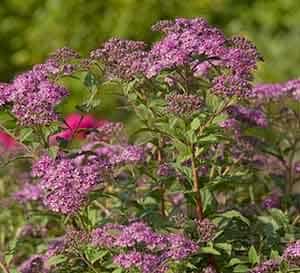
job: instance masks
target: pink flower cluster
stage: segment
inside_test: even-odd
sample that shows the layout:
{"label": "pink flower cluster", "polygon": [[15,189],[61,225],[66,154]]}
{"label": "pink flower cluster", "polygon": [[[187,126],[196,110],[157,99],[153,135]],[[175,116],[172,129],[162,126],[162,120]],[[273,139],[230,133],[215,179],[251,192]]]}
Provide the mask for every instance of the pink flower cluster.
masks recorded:
{"label": "pink flower cluster", "polygon": [[9,87],[11,91],[8,101],[13,103],[12,112],[21,123],[23,125],[29,126],[32,125],[45,125],[49,124],[58,118],[57,114],[55,111],[55,107],[62,102],[63,98],[68,95],[68,91],[63,87],[51,81],[45,71],[36,69],[24,73],[18,76]]}
{"label": "pink flower cluster", "polygon": [[80,150],[72,154],[66,154],[60,153],[55,159],[47,155],[42,156],[32,167],[32,176],[38,178],[38,185],[25,185],[22,190],[16,193],[17,197],[25,201],[35,199],[42,198],[43,204],[52,211],[64,214],[72,214],[78,211],[87,199],[89,192],[93,191],[104,179],[105,176],[112,176],[115,169],[130,164],[141,164],[146,160],[145,149],[141,146],[131,145],[127,144],[121,145],[112,145],[100,142],[93,142],[86,145]]}
{"label": "pink flower cluster", "polygon": [[278,261],[274,260],[267,260],[258,265],[249,271],[249,273],[273,273],[278,272],[279,266],[280,268],[280,263]]}
{"label": "pink flower cluster", "polygon": [[74,50],[67,48],[63,48],[55,52],[44,64],[35,65],[32,69],[17,76],[10,84],[2,83],[0,85],[0,106],[8,105],[12,107],[12,112],[21,124],[25,126],[40,125],[47,125],[58,119],[56,108],[63,100],[68,95],[68,91],[61,85],[57,83],[57,79],[64,75],[72,74],[75,70],[69,62],[80,57]]}
{"label": "pink flower cluster", "polygon": [[60,157],[53,159],[48,156],[44,156],[34,165],[32,171],[33,175],[40,178],[38,186],[43,190],[43,202],[46,207],[55,212],[66,214],[72,214],[79,210],[81,206],[86,199],[87,195],[102,179],[101,175],[106,171],[108,167],[105,163],[101,162],[94,158],[93,160],[86,160],[84,164],[80,164],[75,158]]}
{"label": "pink flower cluster", "polygon": [[[142,273],[159,272],[166,272],[168,262],[172,260],[176,261],[185,259],[191,255],[195,254],[198,250],[197,244],[184,236],[179,234],[162,234],[154,232],[149,226],[141,222],[133,222],[127,226],[108,224],[94,230],[91,234],[92,245],[103,248],[123,248],[128,250],[114,257],[114,262],[126,269],[133,268],[138,268]],[[139,251],[139,246],[143,247],[143,252]]]}
{"label": "pink flower cluster", "polygon": [[194,76],[203,76],[208,75],[209,70],[216,70],[221,72],[214,76],[212,83],[212,89],[215,94],[223,96],[249,96],[252,88],[250,81],[252,77],[252,73],[256,68],[257,61],[262,60],[261,56],[257,51],[256,47],[248,40],[242,37],[238,37],[226,38],[224,34],[218,29],[211,26],[202,18],[189,19],[179,18],[172,21],[161,21],[154,25],[152,29],[163,33],[163,37],[149,48],[142,42],[131,41],[116,39],[112,39],[105,43],[102,48],[94,50],[91,54],[91,58],[102,61],[106,66],[106,71],[113,77],[117,77],[128,80],[140,75],[150,79],[155,77],[162,72],[172,70],[176,71],[189,69]]}
{"label": "pink flower cluster", "polygon": [[297,100],[300,100],[300,79],[293,79],[295,80],[290,80],[286,82],[280,83],[265,83],[257,84],[254,89],[252,94],[253,98],[254,98],[260,101],[277,101],[284,97],[289,97],[293,98]]}
{"label": "pink flower cluster", "polygon": [[289,264],[293,265],[300,266],[300,240],[297,240],[297,241],[290,243],[284,251],[283,256],[284,260],[286,260]]}
{"label": "pink flower cluster", "polygon": [[227,109],[227,111],[230,117],[247,124],[254,126],[263,127],[267,127],[268,125],[268,121],[266,116],[261,110],[257,109],[249,108],[242,106],[232,106]]}

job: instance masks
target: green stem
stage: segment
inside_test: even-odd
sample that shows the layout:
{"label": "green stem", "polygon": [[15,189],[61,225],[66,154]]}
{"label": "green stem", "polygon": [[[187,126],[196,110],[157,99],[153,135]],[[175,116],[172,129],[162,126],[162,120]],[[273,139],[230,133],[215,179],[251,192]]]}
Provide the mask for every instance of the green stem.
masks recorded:
{"label": "green stem", "polygon": [[84,230],[88,230],[88,229],[82,218],[82,215],[81,217],[80,213],[77,214],[77,218],[79,221],[79,223],[82,229]]}
{"label": "green stem", "polygon": [[111,214],[111,212],[103,205],[98,201],[96,200],[95,199],[94,204],[104,212],[106,216],[110,216]]}
{"label": "green stem", "polygon": [[[160,206],[161,214],[164,218],[166,216],[165,207],[165,188],[163,180],[162,183],[160,180],[159,184],[160,198]],[[161,143],[160,139],[159,138],[158,142],[157,159],[159,165],[161,164],[162,160],[162,153],[160,149]]]}
{"label": "green stem", "polygon": [[253,185],[250,185],[249,188],[249,194],[251,202],[251,204],[255,204],[255,200],[254,193]]}
{"label": "green stem", "polygon": [[6,166],[15,161],[25,159],[23,160],[28,159],[32,159],[32,156],[18,156],[20,157],[16,157],[9,160],[5,162],[1,165],[0,166],[2,168],[6,167]]}
{"label": "green stem", "polygon": [[213,122],[216,117],[226,110],[226,109],[234,100],[234,98],[232,98],[229,100],[224,102],[222,106],[217,111],[211,115],[211,116],[204,125],[199,128],[199,132],[201,136],[202,134],[207,127]]}
{"label": "green stem", "polygon": [[83,262],[95,273],[99,273],[96,269],[88,260],[89,259],[86,259],[84,255],[79,251],[78,250],[78,254]]}
{"label": "green stem", "polygon": [[196,207],[196,213],[198,221],[203,219],[203,210],[201,196],[200,190],[200,186],[199,179],[197,171],[196,162],[194,152],[194,146],[192,146],[192,159],[191,157],[192,163],[192,167],[193,185],[193,190],[195,195]]}
{"label": "green stem", "polygon": [[42,141],[44,145],[44,148],[48,148],[49,147],[48,142],[45,137],[41,126],[37,126],[37,130],[36,131],[38,135]]}

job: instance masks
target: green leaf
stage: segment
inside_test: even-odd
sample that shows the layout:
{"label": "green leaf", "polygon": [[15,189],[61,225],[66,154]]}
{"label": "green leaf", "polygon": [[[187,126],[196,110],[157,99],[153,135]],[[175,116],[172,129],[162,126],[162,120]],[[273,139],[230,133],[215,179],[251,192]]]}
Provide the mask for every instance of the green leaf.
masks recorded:
{"label": "green leaf", "polygon": [[97,85],[97,80],[95,76],[95,75],[90,72],[88,72],[85,77],[84,80],[84,85],[88,87],[89,88],[93,87],[93,86]]}
{"label": "green leaf", "polygon": [[289,271],[289,266],[287,262],[285,261],[283,261],[280,265],[280,272],[284,273],[291,272],[291,273],[294,271]]}
{"label": "green leaf", "polygon": [[198,269],[198,267],[189,262],[186,264],[187,269],[188,268],[194,270]]}
{"label": "green leaf", "polygon": [[195,131],[191,130],[188,130],[186,133],[187,139],[189,143],[196,143],[197,141],[197,137]]}
{"label": "green leaf", "polygon": [[16,269],[10,269],[10,273],[19,273],[21,272]]}
{"label": "green leaf", "polygon": [[98,211],[94,209],[88,208],[88,212],[87,215],[88,219],[92,226],[95,226],[97,222]]}
{"label": "green leaf", "polygon": [[271,250],[270,258],[273,259],[279,258],[280,256],[279,252],[275,250]]}
{"label": "green leaf", "polygon": [[138,96],[134,93],[130,93],[128,96],[128,100],[132,102],[136,101],[137,97]]}
{"label": "green leaf", "polygon": [[52,157],[54,159],[55,159],[58,153],[59,149],[59,147],[57,146],[53,146],[49,148],[48,152],[51,158]]}
{"label": "green leaf", "polygon": [[213,119],[213,124],[218,124],[218,125],[222,122],[228,119],[228,115],[224,114],[221,114],[217,116]]}
{"label": "green leaf", "polygon": [[102,258],[104,257],[110,252],[106,250],[102,250],[100,251],[96,251],[92,253],[92,256],[90,253],[89,260],[93,265],[96,261],[103,259]]}
{"label": "green leaf", "polygon": [[206,246],[207,247],[202,247],[200,251],[202,252],[200,253],[208,254],[217,255],[221,255],[221,253],[219,251],[212,247]]}
{"label": "green leaf", "polygon": [[218,137],[215,135],[211,134],[200,138],[199,141],[199,143],[205,144],[208,143],[216,143],[218,141]]}
{"label": "green leaf", "polygon": [[220,216],[227,218],[237,218],[241,220],[243,222],[248,225],[250,225],[250,224],[249,220],[245,217],[239,212],[234,210],[232,210],[221,214]]}
{"label": "green leaf", "polygon": [[215,247],[223,250],[229,255],[231,255],[232,249],[232,245],[228,243],[218,243],[214,245]]}
{"label": "green leaf", "polygon": [[266,224],[270,225],[271,229],[272,227],[274,231],[278,231],[276,230],[280,229],[280,226],[272,217],[268,216],[258,216],[257,218],[262,222],[265,224]]}
{"label": "green leaf", "polygon": [[195,131],[200,127],[201,123],[199,118],[194,118],[192,122],[191,123],[191,129]]}
{"label": "green leaf", "polygon": [[169,121],[169,124],[170,128],[179,128],[184,131],[186,130],[186,126],[184,120],[180,118],[176,117],[171,117]]}
{"label": "green leaf", "polygon": [[210,191],[206,188],[202,188],[201,191],[201,195],[203,206],[203,211],[205,214],[209,214],[213,212],[216,206],[216,203],[214,197]]}
{"label": "green leaf", "polygon": [[174,141],[173,143],[175,147],[179,153],[178,158],[176,158],[180,161],[181,160],[187,159],[189,158],[191,154],[191,150],[189,146],[188,146],[184,143],[178,140],[174,139]]}
{"label": "green leaf", "polygon": [[126,84],[125,89],[124,87],[124,91],[125,95],[127,95],[131,93],[135,88],[136,84],[138,81],[138,79],[134,79],[136,80],[133,80]]}
{"label": "green leaf", "polygon": [[274,220],[281,226],[285,227],[289,224],[289,220],[287,216],[288,215],[285,215],[280,209],[272,208],[274,209],[270,209],[269,211]]}
{"label": "green leaf", "polygon": [[17,240],[16,238],[9,242],[9,245],[8,250],[5,254],[5,260],[6,264],[10,264],[10,263],[14,257],[15,251],[16,253],[16,247],[18,242],[18,238]]}
{"label": "green leaf", "polygon": [[207,93],[206,99],[206,103],[209,108],[214,112],[217,110],[220,104],[220,98],[215,95],[211,93],[209,93],[208,95]]}
{"label": "green leaf", "polygon": [[117,268],[111,273],[122,273],[123,271],[123,269],[121,268]]}
{"label": "green leaf", "polygon": [[31,128],[24,128],[22,129],[21,130],[19,136],[19,138],[20,142],[24,142],[25,141],[32,135],[33,131],[33,129]]}
{"label": "green leaf", "polygon": [[227,266],[225,267],[231,267],[238,264],[243,264],[244,262],[237,258],[232,258],[229,262]]}
{"label": "green leaf", "polygon": [[136,113],[139,118],[144,121],[148,121],[153,119],[153,114],[149,108],[145,105],[143,104],[141,104],[136,107]]}
{"label": "green leaf", "polygon": [[233,271],[234,272],[240,273],[247,272],[249,271],[249,267],[245,265],[241,264],[240,264],[236,266]]}
{"label": "green leaf", "polygon": [[248,252],[248,258],[249,262],[253,265],[258,264],[260,262],[260,258],[258,254],[257,253],[256,248],[255,250],[254,246],[251,246]]}
{"label": "green leaf", "polygon": [[50,257],[47,261],[47,264],[50,266],[56,265],[67,261],[67,257],[66,257],[63,255],[58,255]]}

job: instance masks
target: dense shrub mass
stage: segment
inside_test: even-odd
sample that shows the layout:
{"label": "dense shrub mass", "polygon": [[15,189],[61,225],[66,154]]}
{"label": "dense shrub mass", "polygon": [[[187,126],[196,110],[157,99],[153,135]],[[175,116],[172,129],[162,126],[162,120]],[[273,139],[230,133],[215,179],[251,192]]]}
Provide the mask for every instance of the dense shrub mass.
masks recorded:
{"label": "dense shrub mass", "polygon": [[[111,39],[85,57],[68,48],[59,49],[44,62],[19,75],[11,82],[0,85],[0,103],[4,118],[1,122],[1,163],[0,268],[6,273],[139,272],[143,273],[180,272],[250,272],[254,273],[295,272],[300,271],[299,198],[295,192],[300,178],[299,141],[300,131],[300,79],[274,84],[253,84],[253,73],[263,58],[252,42],[242,37],[226,37],[222,31],[210,25],[202,18],[189,19],[179,18],[171,21],[160,21],[151,28],[162,36],[152,45],[139,41]],[[121,102],[121,108],[135,116],[133,132],[120,123],[106,120],[98,120],[91,114],[99,105],[103,86],[113,86]],[[63,118],[60,111],[72,94],[65,82],[66,77],[82,82],[82,102],[71,116]]]}

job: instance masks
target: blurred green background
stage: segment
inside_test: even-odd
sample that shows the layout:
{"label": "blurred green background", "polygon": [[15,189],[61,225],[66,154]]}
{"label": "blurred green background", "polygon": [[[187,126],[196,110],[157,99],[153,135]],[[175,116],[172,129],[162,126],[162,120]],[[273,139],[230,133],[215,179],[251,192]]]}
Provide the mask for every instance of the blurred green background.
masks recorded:
{"label": "blurred green background", "polygon": [[[16,73],[24,70],[33,64],[41,62],[52,51],[59,47],[70,46],[85,54],[91,49],[98,47],[104,41],[113,36],[150,41],[157,39],[156,34],[150,31],[150,26],[158,20],[179,17],[190,17],[203,16],[212,24],[219,26],[228,34],[242,34],[253,40],[265,58],[265,63],[261,64],[257,74],[257,81],[277,81],[286,80],[300,75],[300,0],[294,0],[141,0],[0,0],[0,81],[10,81]],[[101,111],[107,113],[109,104],[105,104]]]}

